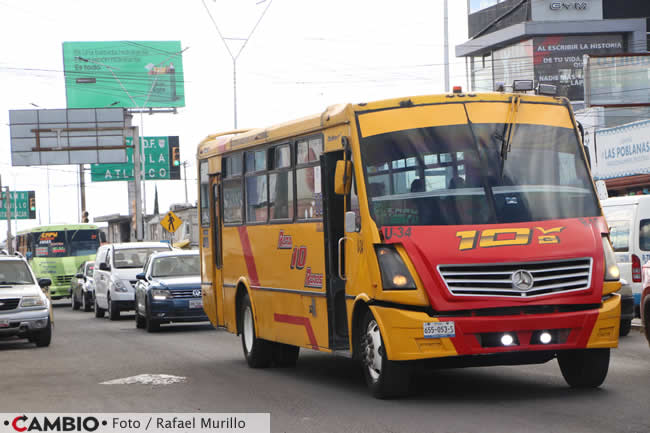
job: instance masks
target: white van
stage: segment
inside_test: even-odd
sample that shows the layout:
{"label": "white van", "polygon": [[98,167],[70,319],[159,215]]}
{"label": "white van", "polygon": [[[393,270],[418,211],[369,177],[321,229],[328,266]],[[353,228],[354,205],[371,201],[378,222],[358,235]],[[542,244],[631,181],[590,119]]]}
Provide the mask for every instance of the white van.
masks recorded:
{"label": "white van", "polygon": [[622,278],[630,283],[633,291],[635,316],[639,318],[639,307],[642,288],[642,266],[650,260],[650,195],[639,195],[610,198],[601,201],[603,211],[610,229],[610,237],[612,241]]}
{"label": "white van", "polygon": [[134,310],[134,286],[137,281],[136,275],[141,272],[149,256],[155,252],[172,250],[171,244],[159,242],[131,242],[105,245],[101,246],[97,252],[93,274],[95,289],[95,317],[101,318],[107,310],[110,320],[117,320],[120,316],[120,311]]}

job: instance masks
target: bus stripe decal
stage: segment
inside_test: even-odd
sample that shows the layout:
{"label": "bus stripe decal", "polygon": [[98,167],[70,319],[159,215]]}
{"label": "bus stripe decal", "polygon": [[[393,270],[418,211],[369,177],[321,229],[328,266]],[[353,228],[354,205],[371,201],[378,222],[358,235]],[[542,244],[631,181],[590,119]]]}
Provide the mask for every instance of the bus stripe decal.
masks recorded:
{"label": "bus stripe decal", "polygon": [[251,246],[247,231],[245,226],[239,226],[238,229],[242,246],[244,257],[250,280],[252,284],[258,286],[260,285],[256,267],[255,260],[253,255]]}
{"label": "bus stripe decal", "polygon": [[294,316],[283,314],[274,313],[274,321],[285,323],[304,326],[307,332],[309,340],[313,350],[318,350],[318,344],[309,319],[305,317]]}

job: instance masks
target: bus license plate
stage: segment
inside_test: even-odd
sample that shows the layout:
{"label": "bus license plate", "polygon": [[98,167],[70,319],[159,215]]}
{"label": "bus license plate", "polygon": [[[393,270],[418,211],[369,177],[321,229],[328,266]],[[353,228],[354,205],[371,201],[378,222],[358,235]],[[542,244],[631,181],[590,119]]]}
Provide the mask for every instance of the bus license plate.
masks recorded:
{"label": "bus license plate", "polygon": [[452,320],[448,322],[428,322],[423,324],[424,338],[446,338],[455,337],[455,324]]}
{"label": "bus license plate", "polygon": [[202,299],[197,299],[195,300],[189,300],[189,308],[192,309],[198,308],[202,308]]}

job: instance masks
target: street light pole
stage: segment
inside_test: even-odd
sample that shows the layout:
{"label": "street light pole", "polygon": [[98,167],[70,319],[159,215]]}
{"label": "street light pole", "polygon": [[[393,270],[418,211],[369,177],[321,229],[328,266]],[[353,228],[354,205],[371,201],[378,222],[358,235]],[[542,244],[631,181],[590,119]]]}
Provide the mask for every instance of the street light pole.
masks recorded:
{"label": "street light pole", "polygon": [[187,170],[188,161],[183,161],[183,168],[184,173],[183,178],[184,176],[185,195],[185,203],[188,203],[188,198],[187,179],[187,173],[186,168]]}

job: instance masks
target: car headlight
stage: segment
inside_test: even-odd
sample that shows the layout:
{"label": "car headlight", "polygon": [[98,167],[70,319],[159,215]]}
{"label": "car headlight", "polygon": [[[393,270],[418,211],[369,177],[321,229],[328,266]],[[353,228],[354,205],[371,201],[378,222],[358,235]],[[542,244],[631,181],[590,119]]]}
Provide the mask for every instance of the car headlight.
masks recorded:
{"label": "car headlight", "polygon": [[154,300],[164,300],[172,298],[171,293],[169,290],[161,289],[154,289],[150,292]]}
{"label": "car headlight", "polygon": [[35,297],[23,297],[21,303],[21,307],[30,307],[42,306],[46,305],[44,299],[38,296],[33,296]]}
{"label": "car headlight", "polygon": [[620,272],[616,262],[616,257],[608,237],[603,235],[602,240],[604,252],[604,265],[605,269],[604,280],[607,281],[618,281],[620,277]]}
{"label": "car headlight", "polygon": [[123,282],[124,281],[118,280],[114,280],[113,282],[113,286],[116,292],[127,292],[127,288]]}
{"label": "car headlight", "polygon": [[376,252],[381,273],[383,290],[412,290],[416,288],[415,283],[402,258],[393,246],[389,245],[376,245]]}

